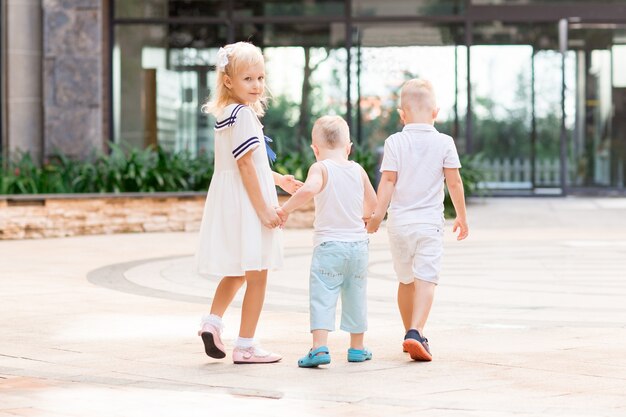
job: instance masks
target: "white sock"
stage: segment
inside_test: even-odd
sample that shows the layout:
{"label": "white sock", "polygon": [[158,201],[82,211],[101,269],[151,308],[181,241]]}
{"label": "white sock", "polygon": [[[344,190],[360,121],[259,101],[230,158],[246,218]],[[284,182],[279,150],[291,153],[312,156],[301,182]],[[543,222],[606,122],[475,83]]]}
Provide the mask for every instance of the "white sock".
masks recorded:
{"label": "white sock", "polygon": [[202,318],[202,323],[210,323],[216,326],[221,331],[222,331],[224,327],[223,322],[221,317],[214,314],[210,314],[208,315],[204,315]]}
{"label": "white sock", "polygon": [[253,346],[254,344],[254,338],[246,338],[238,337],[236,342],[236,346],[240,348],[249,348]]}

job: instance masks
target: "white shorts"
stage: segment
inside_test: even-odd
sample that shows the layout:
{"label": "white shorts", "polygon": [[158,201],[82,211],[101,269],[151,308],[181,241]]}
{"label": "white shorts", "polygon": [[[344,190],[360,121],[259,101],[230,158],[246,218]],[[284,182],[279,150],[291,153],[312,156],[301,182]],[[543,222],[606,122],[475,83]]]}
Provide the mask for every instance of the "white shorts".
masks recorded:
{"label": "white shorts", "polygon": [[390,246],[394,268],[399,282],[406,284],[413,283],[417,279],[438,284],[440,268],[443,252],[443,227],[439,225],[420,223],[389,227],[388,228]]}

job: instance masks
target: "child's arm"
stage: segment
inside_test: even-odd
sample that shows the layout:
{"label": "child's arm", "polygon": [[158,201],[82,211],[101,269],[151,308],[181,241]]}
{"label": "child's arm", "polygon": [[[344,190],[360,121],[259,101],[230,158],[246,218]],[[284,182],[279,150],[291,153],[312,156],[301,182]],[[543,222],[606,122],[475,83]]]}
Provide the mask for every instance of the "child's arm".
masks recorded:
{"label": "child's arm", "polygon": [[444,168],[444,174],[449,193],[456,212],[456,218],[453,225],[453,233],[458,229],[460,230],[456,240],[464,240],[468,235],[468,226],[467,222],[463,183],[458,168]]}
{"label": "child's arm", "polygon": [[267,205],[263,197],[255,167],[252,158],[253,152],[248,152],[236,160],[244,186],[252,204],[259,218],[264,226],[270,228],[274,228],[280,225],[281,221],[274,208]]}
{"label": "child's arm", "polygon": [[383,171],[378,188],[377,197],[378,201],[374,212],[367,223],[367,229],[368,233],[373,233],[377,231],[379,226],[382,221],[389,206],[395,187],[397,179],[397,171]]}
{"label": "child's arm", "polygon": [[363,218],[367,223],[369,220],[376,207],[377,201],[376,193],[373,187],[365,170],[361,167],[362,176],[364,187],[363,214]]}
{"label": "child's arm", "polygon": [[280,208],[279,213],[282,223],[285,223],[290,213],[308,202],[317,194],[322,190],[324,183],[324,174],[322,164],[318,163],[314,163],[310,168],[308,172],[307,177],[304,183]]}
{"label": "child's arm", "polygon": [[282,188],[283,190],[292,195],[304,184],[300,181],[295,179],[294,175],[283,175],[272,170],[272,173],[275,184]]}

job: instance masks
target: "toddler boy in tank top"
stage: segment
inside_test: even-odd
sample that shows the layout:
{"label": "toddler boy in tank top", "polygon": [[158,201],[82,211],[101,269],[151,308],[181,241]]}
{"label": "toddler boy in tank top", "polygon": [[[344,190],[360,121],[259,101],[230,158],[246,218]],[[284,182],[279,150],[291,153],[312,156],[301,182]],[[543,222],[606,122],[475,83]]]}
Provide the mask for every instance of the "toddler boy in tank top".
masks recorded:
{"label": "toddler boy in tank top", "polygon": [[353,362],[361,362],[371,359],[372,354],[364,345],[364,333],[367,329],[367,312],[366,299],[368,256],[368,237],[363,219],[373,212],[376,205],[376,195],[367,175],[361,166],[348,159],[351,147],[348,125],[344,120],[337,116],[323,116],[315,122],[312,132],[312,146],[317,162],[310,167],[305,183],[277,212],[285,222],[289,214],[314,198],[315,202],[314,249],[310,273],[310,328],[313,338],[312,349],[297,362],[299,367],[314,367],[330,363],[330,354],[327,344],[328,333],[335,330],[335,310],[338,297],[342,297],[341,329],[352,334],[346,360]]}

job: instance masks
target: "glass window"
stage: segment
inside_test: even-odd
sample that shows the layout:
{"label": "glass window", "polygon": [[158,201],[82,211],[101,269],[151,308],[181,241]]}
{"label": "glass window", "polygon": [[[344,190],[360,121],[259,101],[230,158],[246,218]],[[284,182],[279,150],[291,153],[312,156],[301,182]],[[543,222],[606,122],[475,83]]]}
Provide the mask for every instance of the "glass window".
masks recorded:
{"label": "glass window", "polygon": [[616,45],[612,47],[613,67],[613,86],[619,88],[626,88],[626,45]]}
{"label": "glass window", "polygon": [[234,13],[236,17],[259,16],[315,16],[319,15],[326,16],[339,16],[344,15],[345,7],[343,0],[234,0]]}
{"label": "glass window", "polygon": [[575,127],[572,140],[569,144],[570,185],[588,187],[624,187],[626,180],[626,83],[623,74],[626,61],[625,51],[626,38],[623,29],[614,25],[584,24],[570,25],[570,48],[575,56],[575,81],[570,84],[576,95]]}
{"label": "glass window", "polygon": [[464,11],[465,0],[397,0],[384,2],[379,0],[352,0],[352,12],[353,16],[410,16],[451,15],[462,14]]}
{"label": "glass window", "polygon": [[[471,70],[473,129],[473,150],[481,155],[487,188],[495,189],[529,189],[533,187],[559,187],[561,183],[560,169],[561,84],[562,60],[558,48],[557,24],[510,24],[493,22],[474,26],[474,46],[471,47]],[[566,124],[573,129],[573,115],[575,111],[575,91],[566,89]],[[571,78],[571,55],[567,62],[568,74]]]}
{"label": "glass window", "polygon": [[115,18],[157,18],[180,17],[218,17],[225,18],[227,14],[227,4],[228,0],[115,0]]}
{"label": "glass window", "polygon": [[[344,116],[346,112],[347,70],[347,54],[345,48],[345,24],[286,24],[242,25],[236,29],[236,39],[249,39],[256,45],[262,47],[266,62],[267,86],[271,94],[271,99],[263,121],[265,133],[274,140],[274,147],[278,154],[290,151],[303,151],[313,159],[313,154],[309,152],[310,134],[314,121],[320,116],[326,114],[336,114]],[[308,165],[302,167],[305,175]]]}
{"label": "glass window", "polygon": [[558,50],[558,26],[557,22],[548,24],[543,23],[533,24],[511,24],[498,21],[494,21],[487,24],[478,24],[473,27],[473,43],[479,45],[531,45],[537,49]]}
{"label": "glass window", "polygon": [[256,45],[260,47],[283,46],[301,46],[334,47],[343,46],[345,42],[346,29],[344,23],[311,23],[261,24],[246,23],[237,26],[235,30],[235,39],[241,39],[248,40]]}
{"label": "glass window", "polygon": [[113,54],[113,77],[114,141],[137,147],[143,147],[157,144],[171,151],[211,152],[213,131],[210,127],[210,118],[200,112],[200,107],[210,94],[211,77],[214,73],[217,48],[226,42],[224,27],[205,25],[121,25],[116,27]]}
{"label": "glass window", "polygon": [[471,0],[472,5],[527,5],[531,4],[546,5],[554,5],[565,4],[563,5],[578,3],[586,3],[590,5],[596,5],[600,3],[611,4],[617,4],[624,3],[624,0]]}
{"label": "glass window", "polygon": [[441,26],[418,24],[362,24],[357,26],[352,54],[353,71],[351,76],[352,84],[352,97],[358,107],[355,131],[358,140],[371,146],[380,146],[388,136],[402,128],[397,109],[400,88],[406,80],[418,77],[429,79],[434,85],[440,110],[436,126],[441,131],[454,136],[458,147],[463,150],[464,120],[467,106],[466,65],[466,47],[457,45],[463,38],[463,31],[461,26]]}

